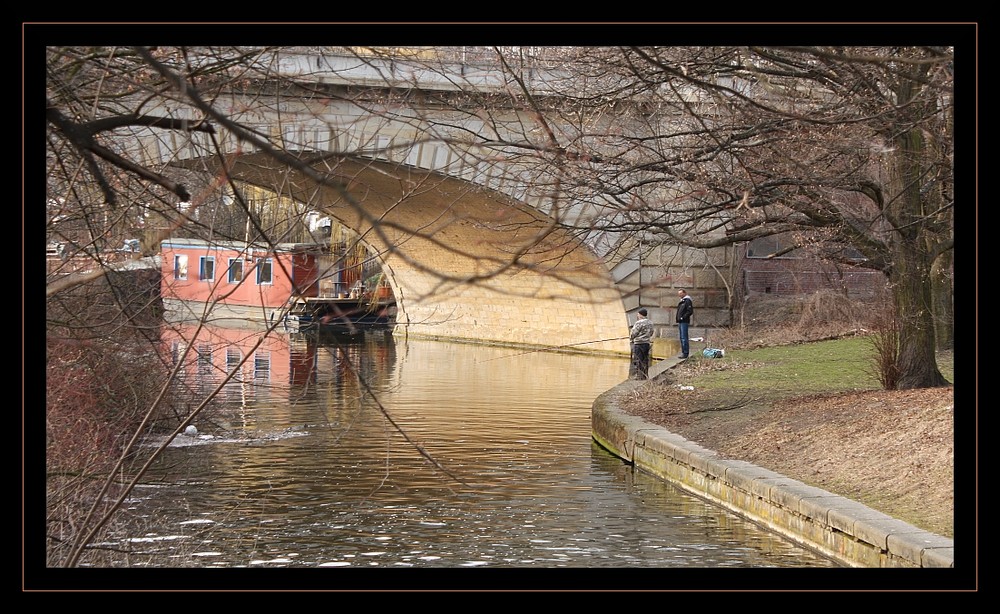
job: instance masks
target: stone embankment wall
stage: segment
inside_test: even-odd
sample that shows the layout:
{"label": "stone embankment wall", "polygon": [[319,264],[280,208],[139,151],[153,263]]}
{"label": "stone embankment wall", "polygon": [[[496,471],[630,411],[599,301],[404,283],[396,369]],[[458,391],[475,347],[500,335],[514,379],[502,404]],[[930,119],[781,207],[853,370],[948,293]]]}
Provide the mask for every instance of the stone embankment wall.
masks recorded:
{"label": "stone embankment wall", "polygon": [[643,382],[627,381],[597,398],[593,406],[592,430],[595,441],[639,470],[658,476],[695,495],[719,505],[772,530],[805,547],[852,567],[899,568],[954,567],[954,541],[920,529],[858,503],[743,461],[727,459],[680,436],[621,411],[614,403],[615,396]]}

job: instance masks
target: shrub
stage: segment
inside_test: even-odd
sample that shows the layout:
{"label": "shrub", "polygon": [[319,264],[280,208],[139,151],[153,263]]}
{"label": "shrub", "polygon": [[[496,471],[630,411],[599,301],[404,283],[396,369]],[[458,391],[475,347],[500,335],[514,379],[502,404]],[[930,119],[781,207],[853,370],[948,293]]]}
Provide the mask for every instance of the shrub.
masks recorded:
{"label": "shrub", "polygon": [[894,305],[888,293],[883,293],[873,302],[872,311],[872,330],[868,338],[872,345],[871,366],[873,374],[885,390],[897,390],[901,372],[899,367],[901,323]]}
{"label": "shrub", "polygon": [[821,290],[809,295],[760,295],[748,297],[735,318],[739,325],[712,331],[712,342],[718,346],[733,349],[748,349],[758,347],[831,339],[848,335],[865,334],[872,325],[871,315],[868,306],[835,291]]}
{"label": "shrub", "polygon": [[[51,338],[46,340],[46,458],[47,564],[59,567],[69,554],[71,545],[81,532],[89,529],[81,524],[93,507],[99,514],[107,509],[117,487],[103,497],[98,496],[122,455],[126,446],[139,428],[163,381],[159,363],[148,344],[134,343],[78,341],[62,338]],[[129,470],[126,466],[120,477],[125,479]]]}

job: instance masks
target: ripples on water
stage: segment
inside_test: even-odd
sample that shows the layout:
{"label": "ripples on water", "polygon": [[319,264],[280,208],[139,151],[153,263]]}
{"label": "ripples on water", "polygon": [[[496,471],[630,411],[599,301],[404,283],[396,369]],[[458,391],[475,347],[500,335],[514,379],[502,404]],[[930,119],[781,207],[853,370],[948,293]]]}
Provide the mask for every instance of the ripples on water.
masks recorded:
{"label": "ripples on water", "polygon": [[[337,348],[294,340],[283,355],[271,347],[270,381],[235,383],[241,391],[228,390],[226,411],[200,423],[201,435],[169,448],[131,501],[132,513],[144,515],[153,526],[148,534],[131,537],[132,545],[152,554],[131,558],[131,566],[245,568],[302,567],[460,568],[465,567],[553,568],[656,568],[833,567],[832,563],[653,477],[638,473],[591,441],[590,414],[593,399],[628,376],[625,359],[535,352],[521,353],[506,348],[381,337]],[[393,422],[375,404],[347,364],[355,365]],[[300,365],[282,380],[275,361]]]}

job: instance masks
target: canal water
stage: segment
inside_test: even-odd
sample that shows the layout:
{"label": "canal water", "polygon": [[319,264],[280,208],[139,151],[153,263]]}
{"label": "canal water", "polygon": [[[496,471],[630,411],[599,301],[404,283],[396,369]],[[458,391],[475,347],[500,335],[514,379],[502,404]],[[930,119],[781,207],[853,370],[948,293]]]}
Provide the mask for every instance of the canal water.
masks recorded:
{"label": "canal water", "polygon": [[590,420],[594,398],[627,378],[628,359],[534,351],[427,340],[403,339],[372,332],[353,338],[274,334],[255,347],[256,335],[218,331],[191,345],[200,349],[184,381],[193,402],[219,384],[222,365],[234,366],[251,351],[235,379],[218,394],[219,405],[194,421],[198,434],[178,436],[136,490],[128,511],[146,519],[152,529],[129,538],[134,548],[155,554],[134,558],[131,566],[223,568],[794,568],[832,567],[836,564],[629,466],[592,442]]}

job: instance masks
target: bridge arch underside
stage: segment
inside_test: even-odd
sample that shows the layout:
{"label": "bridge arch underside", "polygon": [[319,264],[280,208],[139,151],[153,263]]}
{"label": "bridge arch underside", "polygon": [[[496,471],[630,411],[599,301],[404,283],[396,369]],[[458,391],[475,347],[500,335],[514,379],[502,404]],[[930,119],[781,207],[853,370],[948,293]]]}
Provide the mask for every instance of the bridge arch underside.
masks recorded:
{"label": "bridge arch underside", "polygon": [[267,161],[258,155],[244,155],[229,169],[236,179],[275,191],[325,213],[360,234],[367,245],[378,253],[397,302],[396,334],[485,343],[603,353],[627,353],[628,323],[620,294],[605,266],[592,251],[538,210],[477,184],[410,167],[378,161],[326,156],[310,165],[325,176],[323,184],[298,172],[268,169]]}

